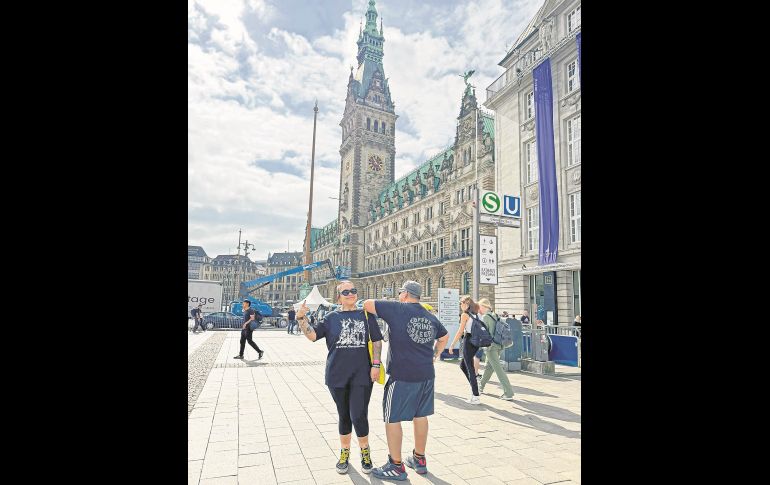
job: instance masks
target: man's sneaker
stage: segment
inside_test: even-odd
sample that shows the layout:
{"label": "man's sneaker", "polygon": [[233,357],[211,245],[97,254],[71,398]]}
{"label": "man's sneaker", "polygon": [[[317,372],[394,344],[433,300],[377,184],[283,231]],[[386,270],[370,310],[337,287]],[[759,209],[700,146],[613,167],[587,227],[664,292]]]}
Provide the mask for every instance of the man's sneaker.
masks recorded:
{"label": "man's sneaker", "polygon": [[259,361],[262,357],[264,353],[264,351],[258,351],[258,355],[259,355],[258,359]]}
{"label": "man's sneaker", "polygon": [[368,474],[372,472],[373,465],[370,454],[370,448],[366,447],[361,449],[361,459],[362,471]]}
{"label": "man's sneaker", "polygon": [[336,466],[336,471],[340,474],[344,474],[348,472],[348,468],[349,464],[348,462],[350,453],[350,450],[343,448],[340,453],[340,458]]}
{"label": "man's sneaker", "polygon": [[502,394],[500,397],[500,399],[504,400],[511,401],[513,400],[513,396],[507,397],[509,396],[505,396],[505,394]]}
{"label": "man's sneaker", "polygon": [[427,472],[426,458],[424,456],[421,458],[414,455],[414,449],[413,454],[406,458],[405,464],[411,468],[415,469],[418,474],[426,474]]}
{"label": "man's sneaker", "polygon": [[472,395],[467,401],[469,404],[478,405],[480,404],[480,398],[481,397]]}
{"label": "man's sneaker", "polygon": [[244,357],[240,355],[237,355],[232,358],[236,359],[243,359]]}
{"label": "man's sneaker", "polygon": [[372,469],[372,474],[376,477],[382,479],[386,479],[403,481],[407,479],[407,475],[404,464],[396,465],[388,454],[388,460],[386,464],[380,467]]}

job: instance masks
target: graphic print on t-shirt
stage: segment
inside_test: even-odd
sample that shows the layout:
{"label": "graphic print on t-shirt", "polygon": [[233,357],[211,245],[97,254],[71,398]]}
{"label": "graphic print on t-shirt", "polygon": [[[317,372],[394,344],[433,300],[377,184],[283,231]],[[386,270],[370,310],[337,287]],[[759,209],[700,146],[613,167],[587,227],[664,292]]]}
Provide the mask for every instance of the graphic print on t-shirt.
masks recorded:
{"label": "graphic print on t-shirt", "polygon": [[336,343],[336,348],[355,348],[364,347],[367,343],[365,328],[365,322],[361,320],[356,320],[351,318],[341,319],[341,329],[340,334]]}
{"label": "graphic print on t-shirt", "polygon": [[412,317],[407,326],[407,330],[408,334],[413,341],[419,344],[424,344],[432,341],[435,339],[434,328],[430,320],[424,317]]}

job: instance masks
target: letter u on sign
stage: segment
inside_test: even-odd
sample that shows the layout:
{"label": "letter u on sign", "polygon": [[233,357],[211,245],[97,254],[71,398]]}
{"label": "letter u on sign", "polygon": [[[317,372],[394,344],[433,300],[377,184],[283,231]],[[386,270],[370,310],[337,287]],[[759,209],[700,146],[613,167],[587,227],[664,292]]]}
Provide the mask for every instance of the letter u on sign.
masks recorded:
{"label": "letter u on sign", "polygon": [[520,217],[520,198],[512,196],[505,195],[504,199],[503,214],[511,216]]}

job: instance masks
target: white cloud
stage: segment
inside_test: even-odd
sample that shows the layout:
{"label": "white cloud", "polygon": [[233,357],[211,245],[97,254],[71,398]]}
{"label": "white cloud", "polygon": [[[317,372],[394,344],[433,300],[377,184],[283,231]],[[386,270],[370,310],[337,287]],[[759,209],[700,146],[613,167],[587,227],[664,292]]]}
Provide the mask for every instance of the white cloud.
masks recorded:
{"label": "white cloud", "polygon": [[[301,250],[307,211],[314,99],[319,103],[314,196],[314,226],[324,225],[336,217],[336,201],[328,197],[338,197],[340,126],[350,64],[354,64],[360,17],[366,8],[366,0],[354,0],[352,10],[343,14],[344,28],[314,39],[269,25],[281,13],[263,0],[196,0],[189,3],[188,68],[188,243],[203,246],[209,255],[223,254],[237,245],[237,228],[243,229],[245,238],[258,247],[252,258],[261,260],[270,252],[285,250],[289,238],[293,250]],[[496,65],[505,54],[505,44],[514,40],[542,3],[536,0],[460,2],[453,8],[422,9],[425,30],[405,34],[386,1],[376,7],[386,16],[384,65],[399,118],[396,127],[397,179],[452,142],[464,84],[458,74],[468,69],[477,70],[471,80],[477,87],[478,100],[483,103],[486,88],[503,70]],[[281,172],[271,173],[253,162],[260,160],[279,161],[304,173],[304,178]],[[248,30],[244,17],[255,17],[265,27],[261,37]],[[334,162],[334,169],[321,166],[320,161]]]}

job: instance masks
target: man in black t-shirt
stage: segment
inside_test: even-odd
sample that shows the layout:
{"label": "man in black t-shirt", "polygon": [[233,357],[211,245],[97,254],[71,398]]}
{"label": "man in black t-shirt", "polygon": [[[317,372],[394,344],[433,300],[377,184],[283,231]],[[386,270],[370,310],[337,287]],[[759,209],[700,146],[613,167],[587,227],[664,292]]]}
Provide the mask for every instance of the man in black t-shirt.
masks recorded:
{"label": "man in black t-shirt", "polygon": [[264,351],[260,350],[259,348],[252,339],[253,328],[252,327],[252,323],[257,323],[257,318],[262,316],[258,311],[252,309],[249,300],[244,300],[243,305],[243,309],[244,323],[241,330],[240,351],[238,355],[234,356],[235,359],[243,359],[246,341],[247,343],[258,352],[258,360],[262,358]]}
{"label": "man in black t-shirt", "polygon": [[401,461],[401,450],[402,438],[401,421],[413,421],[415,447],[404,463],[421,475],[427,473],[425,450],[428,434],[428,416],[434,413],[434,362],[446,346],[448,339],[447,331],[436,316],[420,305],[421,285],[414,281],[406,281],[399,290],[399,302],[369,299],[364,302],[364,309],[386,321],[389,327],[389,355],[386,367],[389,377],[384,390],[383,409],[389,453],[389,462],[371,472],[380,479],[406,480],[407,475],[404,465]]}
{"label": "man in black t-shirt", "polygon": [[287,333],[291,334],[292,332],[293,334],[293,328],[296,324],[297,323],[295,319],[296,313],[293,307],[289,309],[288,314],[288,326]]}
{"label": "man in black t-shirt", "polygon": [[202,312],[201,310],[202,304],[198,304],[198,306],[191,311],[193,317],[195,322],[193,329],[193,333],[197,333],[197,329],[200,325],[202,331],[206,331],[202,323]]}

